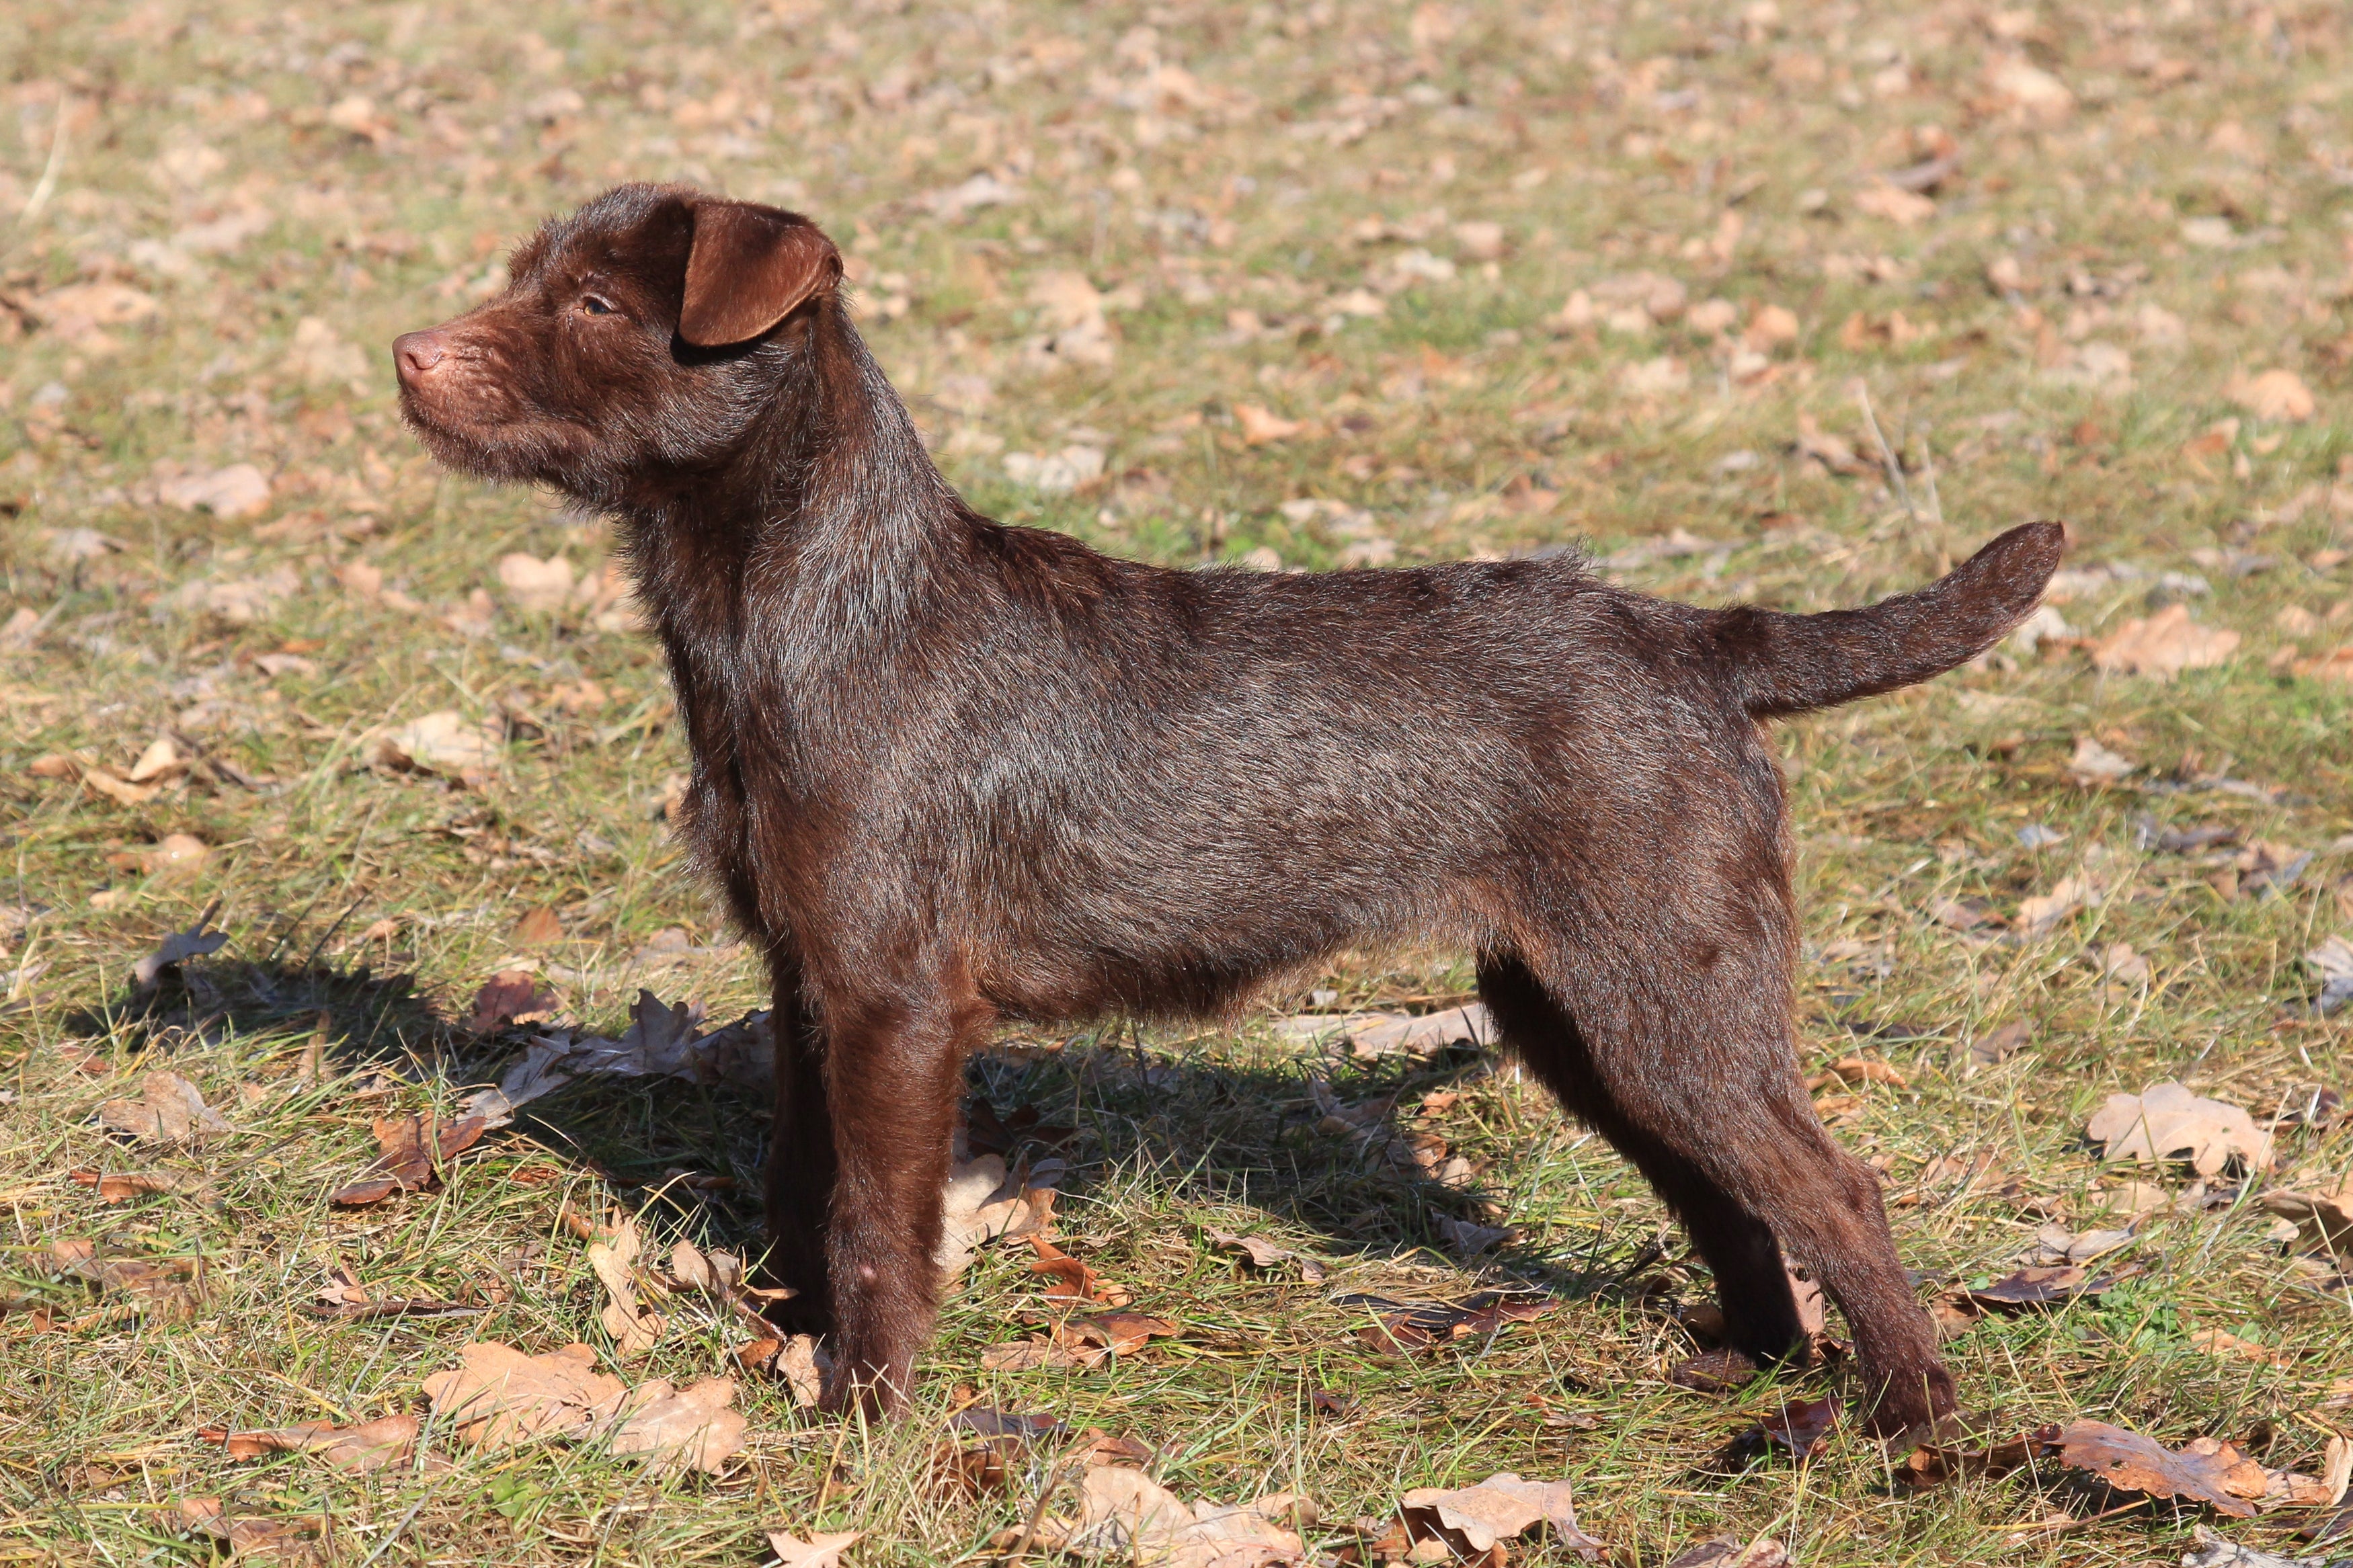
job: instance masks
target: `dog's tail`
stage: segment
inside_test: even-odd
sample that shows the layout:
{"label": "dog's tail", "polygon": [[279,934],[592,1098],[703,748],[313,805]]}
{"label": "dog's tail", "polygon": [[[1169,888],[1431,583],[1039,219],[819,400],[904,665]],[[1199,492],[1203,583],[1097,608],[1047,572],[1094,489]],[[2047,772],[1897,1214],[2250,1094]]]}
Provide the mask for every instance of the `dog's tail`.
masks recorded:
{"label": "dog's tail", "polygon": [[2064,551],[2065,529],[2062,522],[2040,521],[2013,528],[1989,542],[1959,567],[1926,587],[1859,609],[1800,616],[1741,605],[1711,614],[1703,633],[1712,654],[1731,669],[1736,691],[1747,712],[1761,718],[1788,715],[1833,706],[1925,681],[1979,655],[2012,629],[2033,609]]}

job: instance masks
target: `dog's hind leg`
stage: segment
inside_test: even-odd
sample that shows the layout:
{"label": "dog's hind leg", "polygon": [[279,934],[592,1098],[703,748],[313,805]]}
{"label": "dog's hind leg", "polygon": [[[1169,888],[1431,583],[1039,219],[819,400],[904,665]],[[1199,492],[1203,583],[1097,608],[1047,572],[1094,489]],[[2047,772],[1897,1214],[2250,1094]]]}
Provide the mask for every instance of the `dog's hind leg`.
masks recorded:
{"label": "dog's hind leg", "polygon": [[824,1040],[807,995],[797,954],[781,952],[773,957],[774,1006],[770,1018],[775,1062],[775,1107],[765,1173],[766,1221],[769,1242],[766,1268],[774,1282],[798,1293],[776,1315],[795,1329],[823,1333],[831,1329],[826,1238],[836,1179],[834,1132],[826,1084]]}
{"label": "dog's hind leg", "polygon": [[824,997],[827,1086],[831,1105],[837,1175],[826,1240],[834,1331],[834,1370],[825,1403],[837,1411],[856,1404],[879,1413],[900,1409],[911,1393],[913,1359],[934,1326],[943,1203],[964,1058],[982,1040],[995,1015],[977,996],[944,987],[885,996]]}
{"label": "dog's hind leg", "polygon": [[[1796,1339],[1793,1306],[1773,1247],[1777,1240],[1824,1286],[1852,1328],[1865,1383],[1860,1408],[1869,1430],[1886,1436],[1953,1409],[1954,1384],[1937,1358],[1933,1330],[1899,1263],[1875,1174],[1831,1140],[1800,1082],[1788,1009],[1786,963],[1767,947],[1662,931],[1654,909],[1641,939],[1611,943],[1609,952],[1539,958],[1525,971],[1498,965],[1493,993],[1505,1037],[1550,1034],[1550,1063],[1530,1059],[1567,1104],[1621,1147],[1683,1217],[1718,1276],[1736,1343],[1770,1352]],[[1556,1015],[1547,1024],[1534,1004],[1557,998]]]}
{"label": "dog's hind leg", "polygon": [[1599,1075],[1575,1021],[1516,959],[1490,959],[1479,967],[1479,990],[1507,1043],[1569,1112],[1609,1141],[1643,1174],[1679,1218],[1714,1274],[1728,1343],[1762,1363],[1781,1359],[1799,1348],[1802,1331],[1774,1231],[1689,1159],[1624,1116]]}

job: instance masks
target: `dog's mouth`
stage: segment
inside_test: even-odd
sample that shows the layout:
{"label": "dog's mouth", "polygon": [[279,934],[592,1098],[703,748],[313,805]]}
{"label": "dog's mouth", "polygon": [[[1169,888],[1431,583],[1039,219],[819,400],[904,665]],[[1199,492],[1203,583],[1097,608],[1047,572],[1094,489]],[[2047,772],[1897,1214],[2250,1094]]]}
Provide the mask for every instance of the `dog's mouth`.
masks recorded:
{"label": "dog's mouth", "polygon": [[579,451],[586,433],[572,422],[501,410],[489,411],[451,406],[451,400],[404,384],[399,403],[404,421],[438,460],[452,468],[487,479],[510,482],[544,482],[557,478]]}

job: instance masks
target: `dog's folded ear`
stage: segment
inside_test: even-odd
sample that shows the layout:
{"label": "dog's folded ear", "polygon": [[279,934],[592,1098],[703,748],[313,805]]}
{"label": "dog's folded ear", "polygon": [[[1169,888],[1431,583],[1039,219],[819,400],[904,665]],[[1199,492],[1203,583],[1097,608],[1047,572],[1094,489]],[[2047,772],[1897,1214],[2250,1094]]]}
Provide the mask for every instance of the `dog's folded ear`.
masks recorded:
{"label": "dog's folded ear", "polygon": [[703,348],[744,342],[767,332],[813,295],[833,287],[841,274],[841,260],[836,247],[818,227],[795,215],[752,204],[707,199],[696,204],[679,331],[686,342]]}

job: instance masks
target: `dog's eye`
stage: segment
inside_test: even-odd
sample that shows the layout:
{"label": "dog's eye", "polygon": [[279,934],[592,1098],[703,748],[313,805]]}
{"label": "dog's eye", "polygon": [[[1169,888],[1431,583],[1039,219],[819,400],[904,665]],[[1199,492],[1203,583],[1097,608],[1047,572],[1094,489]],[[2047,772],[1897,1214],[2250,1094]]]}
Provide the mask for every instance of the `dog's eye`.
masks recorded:
{"label": "dog's eye", "polygon": [[616,307],[605,299],[593,295],[586,295],[582,298],[581,306],[586,312],[592,315],[603,315],[615,313]]}

